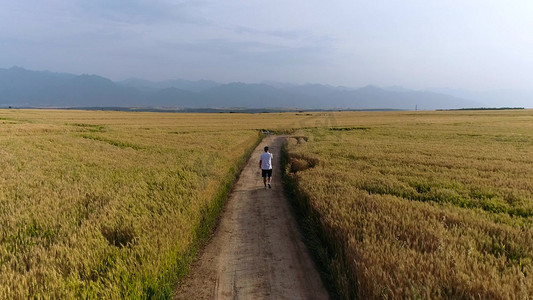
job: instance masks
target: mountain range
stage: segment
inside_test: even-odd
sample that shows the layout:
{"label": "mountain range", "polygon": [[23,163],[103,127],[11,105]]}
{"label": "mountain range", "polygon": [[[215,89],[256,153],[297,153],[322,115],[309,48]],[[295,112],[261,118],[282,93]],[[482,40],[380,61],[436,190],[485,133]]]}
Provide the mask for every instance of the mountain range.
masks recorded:
{"label": "mountain range", "polygon": [[79,75],[28,70],[18,67],[13,67],[8,69],[0,69],[0,107],[38,107],[42,108],[59,107],[63,108],[90,107],[141,107],[164,108],[281,108],[304,109],[418,109],[424,110],[445,109],[486,106],[488,102],[483,102],[483,97],[474,98],[468,94],[435,89],[422,91],[409,90],[399,87],[384,88],[370,85],[360,88],[350,88],[316,84],[297,85],[273,82],[258,83],[254,84],[237,82],[224,84],[208,80],[192,81],[180,79],[156,82],[140,79],[130,79],[118,82],[96,75]]}

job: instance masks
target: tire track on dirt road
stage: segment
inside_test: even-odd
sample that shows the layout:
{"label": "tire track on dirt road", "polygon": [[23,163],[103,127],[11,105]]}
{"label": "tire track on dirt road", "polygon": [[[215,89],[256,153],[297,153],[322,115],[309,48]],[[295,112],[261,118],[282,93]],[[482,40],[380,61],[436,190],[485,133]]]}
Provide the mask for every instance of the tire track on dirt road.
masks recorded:
{"label": "tire track on dirt road", "polygon": [[[192,272],[175,291],[174,299],[330,299],[308,251],[304,244],[288,202],[283,192],[281,182],[280,155],[284,137],[280,136],[267,136],[254,151],[242,172],[227,202],[218,227],[212,239],[206,247],[199,260],[193,264]],[[274,154],[273,167],[272,189],[264,189],[258,164],[259,157],[266,145],[270,146],[270,151]]]}

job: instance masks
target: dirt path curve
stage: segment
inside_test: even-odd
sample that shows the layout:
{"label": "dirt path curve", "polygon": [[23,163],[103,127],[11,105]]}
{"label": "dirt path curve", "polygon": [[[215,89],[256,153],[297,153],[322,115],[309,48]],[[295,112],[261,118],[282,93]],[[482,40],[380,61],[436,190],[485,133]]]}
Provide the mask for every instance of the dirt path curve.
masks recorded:
{"label": "dirt path curve", "polygon": [[[294,218],[291,213],[288,201],[282,191],[280,173],[280,152],[284,138],[279,136],[267,136],[254,151],[251,158],[247,163],[227,203],[219,225],[214,236],[204,251],[200,259],[194,264],[192,273],[175,292],[174,299],[329,299],[328,294],[303,242]],[[264,189],[258,164],[259,156],[267,144],[274,155],[273,168],[274,172],[272,189]]]}

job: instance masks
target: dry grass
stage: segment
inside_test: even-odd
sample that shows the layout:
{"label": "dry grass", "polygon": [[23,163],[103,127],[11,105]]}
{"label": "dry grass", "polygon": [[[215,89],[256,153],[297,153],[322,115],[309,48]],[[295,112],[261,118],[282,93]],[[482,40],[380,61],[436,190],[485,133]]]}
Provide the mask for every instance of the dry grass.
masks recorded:
{"label": "dry grass", "polygon": [[371,298],[402,299],[407,298],[524,299],[533,298],[533,111],[500,112],[425,112],[413,113],[349,114],[355,119],[351,128],[346,120],[335,128],[309,129],[297,132],[298,136],[308,136],[305,144],[295,138],[288,141],[289,162],[287,166],[288,184],[298,194],[301,207],[308,210],[308,217],[320,237],[322,254],[335,280],[336,289],[341,298]]}

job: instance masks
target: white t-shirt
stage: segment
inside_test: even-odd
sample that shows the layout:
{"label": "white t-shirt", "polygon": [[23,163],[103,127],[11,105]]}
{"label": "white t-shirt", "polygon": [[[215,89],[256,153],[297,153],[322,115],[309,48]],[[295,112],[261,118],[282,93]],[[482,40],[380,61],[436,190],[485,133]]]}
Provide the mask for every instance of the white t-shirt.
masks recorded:
{"label": "white t-shirt", "polygon": [[272,163],[271,161],[273,156],[272,153],[267,152],[263,152],[260,157],[261,162],[261,168],[264,170],[268,170],[272,169]]}

